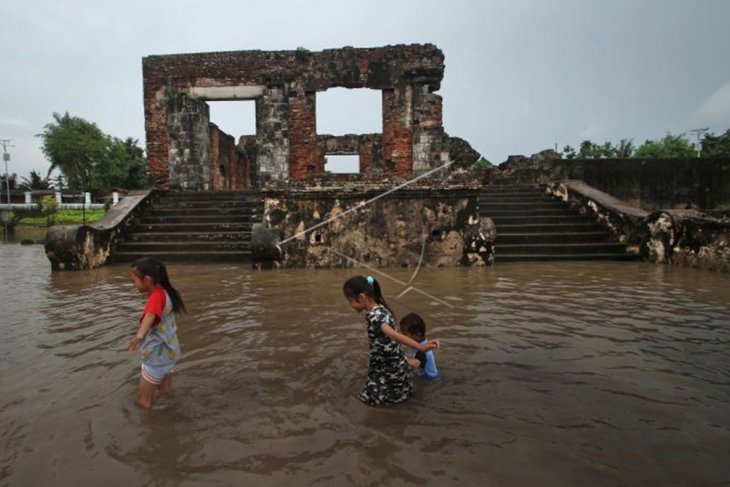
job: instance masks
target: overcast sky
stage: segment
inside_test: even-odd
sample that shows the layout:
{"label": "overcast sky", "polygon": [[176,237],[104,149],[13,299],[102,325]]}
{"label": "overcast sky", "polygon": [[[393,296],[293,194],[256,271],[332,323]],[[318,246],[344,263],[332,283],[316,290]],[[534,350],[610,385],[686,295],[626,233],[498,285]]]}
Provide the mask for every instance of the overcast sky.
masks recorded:
{"label": "overcast sky", "polygon": [[[446,70],[440,93],[444,99],[444,126],[448,134],[466,139],[489,160],[498,164],[511,154],[531,154],[553,146],[577,145],[586,138],[601,143],[630,137],[637,143],[706,126],[718,135],[730,127],[730,0],[415,0],[203,1],[1,0],[0,7],[0,138],[13,138],[9,171],[25,177],[32,170],[47,172],[48,166],[36,137],[56,112],[79,116],[95,123],[106,133],[122,138],[132,136],[145,146],[141,60],[146,55],[237,50],[280,50],[304,47],[312,51],[345,46],[374,47],[392,44],[433,43],[444,51]],[[318,129],[319,133],[380,132],[380,95],[375,91],[337,89],[318,94]],[[253,132],[252,102],[212,103],[212,120],[234,136]]]}

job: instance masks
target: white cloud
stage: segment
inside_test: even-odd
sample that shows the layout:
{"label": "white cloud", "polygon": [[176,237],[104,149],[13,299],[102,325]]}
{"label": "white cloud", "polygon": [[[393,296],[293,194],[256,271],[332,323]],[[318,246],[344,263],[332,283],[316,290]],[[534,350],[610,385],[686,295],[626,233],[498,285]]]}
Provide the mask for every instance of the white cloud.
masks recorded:
{"label": "white cloud", "polygon": [[730,125],[730,82],[727,82],[707,98],[695,112],[694,117],[698,122],[713,125]]}

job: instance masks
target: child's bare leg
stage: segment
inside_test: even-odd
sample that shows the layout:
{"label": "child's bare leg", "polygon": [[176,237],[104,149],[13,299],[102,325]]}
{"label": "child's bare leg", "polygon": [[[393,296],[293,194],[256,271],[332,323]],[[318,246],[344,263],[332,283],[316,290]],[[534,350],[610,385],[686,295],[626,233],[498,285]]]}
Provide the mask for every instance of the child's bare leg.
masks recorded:
{"label": "child's bare leg", "polygon": [[164,394],[170,394],[172,391],[172,373],[167,373],[164,377],[159,387],[160,392]]}
{"label": "child's bare leg", "polygon": [[140,407],[146,409],[150,409],[152,405],[152,401],[154,392],[157,388],[157,386],[147,382],[144,378],[140,377],[140,381],[137,396],[135,403]]}

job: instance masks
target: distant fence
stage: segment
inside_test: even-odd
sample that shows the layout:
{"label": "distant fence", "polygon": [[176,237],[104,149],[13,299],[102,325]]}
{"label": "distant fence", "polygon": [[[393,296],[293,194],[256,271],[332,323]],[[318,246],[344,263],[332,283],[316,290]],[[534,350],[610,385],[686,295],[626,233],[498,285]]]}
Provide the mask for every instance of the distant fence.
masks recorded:
{"label": "distant fence", "polygon": [[[15,191],[11,191],[10,196],[10,204],[8,204],[8,197],[6,192],[0,192],[0,209],[24,209],[28,210],[40,208],[39,200],[44,196],[53,195],[58,205],[58,209],[103,209],[107,206],[103,203],[93,203],[90,192],[78,193],[63,193],[56,191],[27,191],[23,192]],[[120,200],[119,193],[113,192],[111,195],[111,206],[116,206]]]}

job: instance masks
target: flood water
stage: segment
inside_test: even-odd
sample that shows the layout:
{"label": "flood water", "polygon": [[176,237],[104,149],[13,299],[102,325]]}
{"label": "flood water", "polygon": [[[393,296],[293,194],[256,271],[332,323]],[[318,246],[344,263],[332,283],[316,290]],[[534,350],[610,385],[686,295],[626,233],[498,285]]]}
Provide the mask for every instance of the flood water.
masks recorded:
{"label": "flood water", "polygon": [[[386,297],[399,316],[414,310],[426,318],[430,336],[443,342],[436,356],[442,379],[432,382],[417,379],[415,398],[405,405],[370,409],[356,398],[367,371],[367,340],[363,316],[353,312],[341,294],[342,282],[358,270],[301,270],[256,272],[243,265],[170,265],[171,282],[181,291],[190,312],[178,318],[183,357],[175,374],[173,397],[159,399],[150,413],[132,406],[139,374],[137,357],[125,351],[145,301],[128,280],[125,265],[84,272],[52,273],[41,246],[0,245],[0,485],[593,485],[702,485],[730,483],[730,275],[642,263],[503,264],[487,269],[426,269],[412,283],[436,299],[412,291],[396,300],[403,287],[382,277]],[[407,282],[411,268],[387,271]]]}

